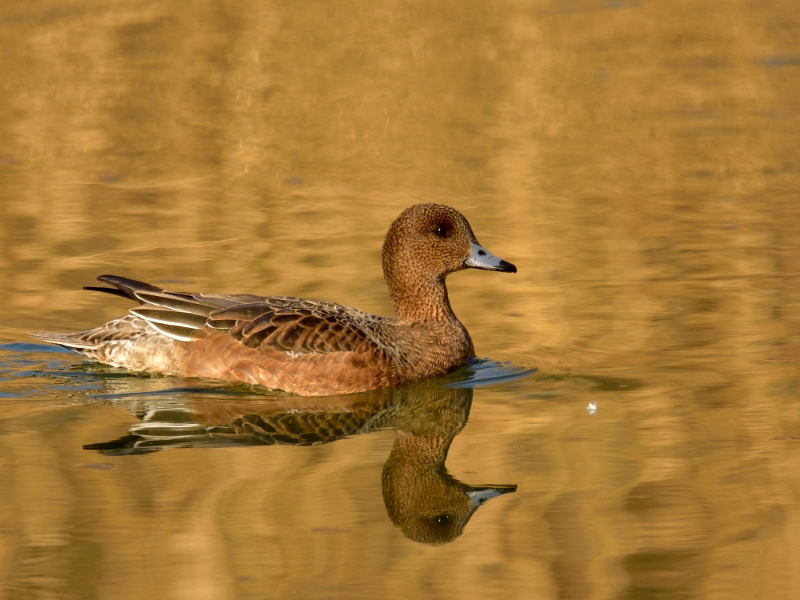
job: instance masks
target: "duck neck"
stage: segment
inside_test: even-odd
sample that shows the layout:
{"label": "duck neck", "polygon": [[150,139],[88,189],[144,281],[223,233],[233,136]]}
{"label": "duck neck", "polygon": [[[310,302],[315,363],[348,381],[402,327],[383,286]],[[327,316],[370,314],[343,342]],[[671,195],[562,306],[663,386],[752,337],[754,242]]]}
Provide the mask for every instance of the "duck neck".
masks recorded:
{"label": "duck neck", "polygon": [[434,277],[430,279],[424,279],[416,278],[398,281],[395,277],[390,277],[388,273],[386,278],[398,321],[405,322],[424,322],[457,320],[450,305],[444,277]]}

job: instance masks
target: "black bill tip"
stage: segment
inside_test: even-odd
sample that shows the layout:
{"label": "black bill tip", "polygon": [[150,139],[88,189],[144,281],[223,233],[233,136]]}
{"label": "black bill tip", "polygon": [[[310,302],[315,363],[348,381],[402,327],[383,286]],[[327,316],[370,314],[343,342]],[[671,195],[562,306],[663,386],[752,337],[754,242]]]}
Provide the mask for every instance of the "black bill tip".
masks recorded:
{"label": "black bill tip", "polygon": [[517,269],[515,265],[502,259],[496,269],[497,271],[504,272],[513,273],[517,273]]}

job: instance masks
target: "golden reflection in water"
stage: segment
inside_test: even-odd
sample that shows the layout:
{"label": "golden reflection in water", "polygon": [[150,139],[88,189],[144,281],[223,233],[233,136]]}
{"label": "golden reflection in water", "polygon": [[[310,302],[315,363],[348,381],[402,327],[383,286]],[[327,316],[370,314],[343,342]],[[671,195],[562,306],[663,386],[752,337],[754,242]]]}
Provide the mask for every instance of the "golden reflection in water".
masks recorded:
{"label": "golden reflection in water", "polygon": [[411,539],[425,543],[446,543],[458,537],[476,509],[490,499],[516,490],[516,485],[469,486],[450,476],[445,467],[447,452],[454,438],[463,428],[468,418],[473,392],[470,388],[444,388],[419,386],[391,389],[328,399],[298,399],[226,402],[201,401],[185,406],[150,407],[141,424],[131,427],[128,434],[113,441],[89,444],[83,447],[113,456],[145,454],[168,448],[200,448],[272,445],[311,446],[388,428],[396,429],[397,438],[383,469],[382,484],[384,502],[391,520]]}
{"label": "golden reflection in water", "polygon": [[[697,597],[792,598],[800,583],[800,490],[799,335],[800,183],[800,15],[794,2],[540,0],[531,2],[391,3],[158,2],[43,2],[0,5],[0,280],[4,291],[2,340],[19,342],[28,330],[84,330],[127,309],[79,290],[104,271],[204,291],[297,295],[335,301],[384,315],[391,311],[379,270],[380,243],[391,220],[414,200],[446,201],[465,213],[485,247],[519,266],[515,278],[464,272],[449,278],[450,297],[482,356],[540,367],[546,375],[587,374],[640,382],[632,391],[584,386],[581,379],[536,380],[518,388],[477,392],[468,428],[455,442],[447,465],[458,474],[474,468],[521,485],[518,492],[478,513],[460,538],[447,546],[425,547],[380,529],[387,517],[378,492],[355,501],[342,481],[374,481],[393,442],[387,432],[308,449],[275,447],[266,466],[258,449],[162,452],[138,462],[90,463],[77,444],[114,437],[130,423],[112,407],[64,406],[83,396],[43,392],[43,379],[4,384],[4,392],[25,388],[27,404],[2,404],[0,546],[4,593],[59,594],[68,589],[109,597],[231,597],[273,590],[283,598],[326,593],[339,597],[470,596],[590,598]],[[296,532],[329,527],[316,516],[337,502],[352,508],[332,531]],[[340,536],[347,542],[321,547],[319,536]],[[582,409],[591,397],[600,407],[591,420]],[[364,542],[358,531],[382,531]],[[286,498],[309,498],[300,509]],[[251,478],[261,468],[271,480]]]}

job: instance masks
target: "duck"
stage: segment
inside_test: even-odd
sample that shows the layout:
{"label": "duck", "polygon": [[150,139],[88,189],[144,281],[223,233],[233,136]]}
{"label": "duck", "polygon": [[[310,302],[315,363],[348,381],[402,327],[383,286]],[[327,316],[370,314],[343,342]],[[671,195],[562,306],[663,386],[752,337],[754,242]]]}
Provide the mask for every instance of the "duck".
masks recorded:
{"label": "duck", "polygon": [[449,373],[476,358],[472,339],[451,308],[445,282],[447,275],[467,268],[516,274],[516,266],[493,255],[478,242],[466,217],[448,205],[425,203],[408,207],[391,223],[382,248],[383,273],[396,314],[394,318],[378,316],[335,303],[291,297],[168,291],[150,284],[120,276],[102,275],[97,279],[108,286],[88,286],[84,289],[122,296],[139,304],[126,314],[88,331],[73,333],[36,333],[32,336],[77,352],[94,361],[138,373],[235,381],[301,396],[330,396],[404,385]]}

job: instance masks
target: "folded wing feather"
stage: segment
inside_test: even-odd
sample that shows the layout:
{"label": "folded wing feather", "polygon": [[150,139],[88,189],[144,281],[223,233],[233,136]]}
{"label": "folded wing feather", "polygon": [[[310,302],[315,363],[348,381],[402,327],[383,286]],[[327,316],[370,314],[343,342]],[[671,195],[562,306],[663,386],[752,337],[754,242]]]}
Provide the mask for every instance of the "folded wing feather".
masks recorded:
{"label": "folded wing feather", "polygon": [[153,328],[171,338],[182,341],[194,341],[198,330],[225,331],[242,344],[251,348],[266,346],[293,355],[345,352],[376,346],[342,306],[288,297],[265,298],[251,295],[238,295],[198,294],[182,292],[170,292],[142,282],[114,276],[103,276],[99,279],[117,288],[92,288],[113,293],[119,291],[123,295],[139,302],[140,306],[130,309],[131,313],[143,319]]}

